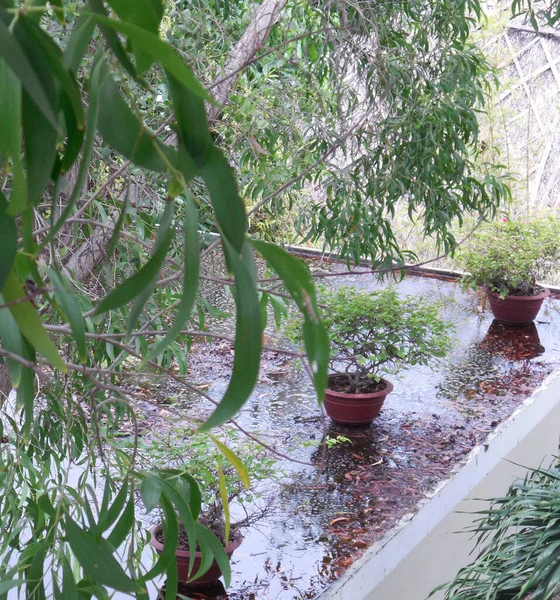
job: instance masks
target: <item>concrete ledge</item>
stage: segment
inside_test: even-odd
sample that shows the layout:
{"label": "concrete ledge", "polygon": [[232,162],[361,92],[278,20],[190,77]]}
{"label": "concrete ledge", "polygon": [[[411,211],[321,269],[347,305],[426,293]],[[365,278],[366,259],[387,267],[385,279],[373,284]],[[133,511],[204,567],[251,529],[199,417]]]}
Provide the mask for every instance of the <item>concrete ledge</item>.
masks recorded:
{"label": "concrete ledge", "polygon": [[555,370],[507,420],[500,424],[483,445],[477,446],[454,470],[451,476],[443,482],[385,537],[375,544],[339,579],[317,597],[321,600],[424,600],[436,586],[453,578],[458,569],[472,560],[473,543],[469,535],[461,532],[472,524],[476,517],[472,512],[483,508],[474,498],[488,498],[503,495],[513,480],[524,473],[523,467],[539,467],[544,459],[558,453],[560,425],[560,368]]}

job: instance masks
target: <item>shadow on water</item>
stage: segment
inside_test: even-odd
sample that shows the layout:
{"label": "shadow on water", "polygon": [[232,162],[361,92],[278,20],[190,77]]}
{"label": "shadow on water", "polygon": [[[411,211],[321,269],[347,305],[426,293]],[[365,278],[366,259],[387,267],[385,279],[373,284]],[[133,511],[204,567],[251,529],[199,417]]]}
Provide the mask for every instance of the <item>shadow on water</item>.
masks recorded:
{"label": "shadow on water", "polygon": [[[449,356],[429,367],[412,368],[394,381],[395,391],[389,396],[380,416],[369,427],[351,428],[336,424],[321,416],[310,383],[290,367],[268,366],[265,358],[261,380],[252,397],[239,416],[238,422],[284,453],[308,463],[304,465],[281,460],[277,468],[285,474],[279,481],[264,482],[265,493],[272,498],[272,508],[258,523],[244,532],[245,540],[232,559],[232,584],[227,594],[190,596],[201,598],[227,598],[231,600],[300,599],[314,598],[331,580],[336,579],[370,545],[388,531],[449,473],[453,467],[528,395],[560,361],[560,313],[556,300],[547,300],[536,324],[516,328],[493,321],[481,294],[462,290],[458,284],[429,278],[408,277],[398,284],[399,293],[421,295],[441,303],[444,316],[455,325],[455,344]],[[214,398],[219,398],[228,384],[216,368],[205,376],[202,370],[198,381]],[[381,286],[369,276],[348,276],[342,283],[372,290]],[[213,361],[212,348],[208,349],[208,363]],[[281,374],[271,380],[271,372]]]}

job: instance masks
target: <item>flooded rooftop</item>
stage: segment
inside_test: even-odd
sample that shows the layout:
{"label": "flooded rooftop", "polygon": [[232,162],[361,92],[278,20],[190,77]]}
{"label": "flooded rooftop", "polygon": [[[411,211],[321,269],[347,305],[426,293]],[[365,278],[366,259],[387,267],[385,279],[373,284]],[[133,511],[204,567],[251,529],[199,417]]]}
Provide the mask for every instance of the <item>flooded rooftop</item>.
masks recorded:
{"label": "flooded rooftop", "polygon": [[[227,593],[222,590],[189,591],[189,597],[238,600],[311,599],[341,574],[363,551],[388,531],[452,470],[454,466],[499,423],[503,421],[560,362],[560,303],[554,297],[546,301],[535,323],[517,328],[494,322],[481,293],[463,290],[457,282],[410,275],[396,285],[400,293],[419,295],[441,303],[443,316],[455,325],[455,340],[451,354],[427,367],[412,368],[398,377],[390,377],[395,386],[379,417],[368,427],[351,428],[332,423],[317,407],[314,391],[304,374],[272,353],[265,355],[261,381],[236,421],[282,453],[302,462],[279,460],[278,469],[284,473],[280,480],[261,482],[260,487],[268,507],[264,517],[243,532],[245,540],[232,559],[232,584]],[[195,370],[196,382],[217,400],[227,384],[226,372],[216,358],[221,353],[225,361],[229,360],[229,345],[217,344],[197,349],[201,368]],[[328,279],[328,285],[352,285],[369,291],[381,286],[371,275],[352,275]],[[192,406],[194,399],[183,397],[184,406]],[[320,444],[327,438],[340,443]],[[215,352],[213,360],[202,360]]]}

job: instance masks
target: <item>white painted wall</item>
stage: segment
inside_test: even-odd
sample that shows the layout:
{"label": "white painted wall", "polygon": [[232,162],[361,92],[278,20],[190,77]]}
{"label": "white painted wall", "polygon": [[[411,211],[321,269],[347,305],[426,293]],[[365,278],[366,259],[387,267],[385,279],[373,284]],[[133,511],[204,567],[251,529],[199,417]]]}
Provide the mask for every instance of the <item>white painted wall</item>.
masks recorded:
{"label": "white painted wall", "polygon": [[[458,569],[472,560],[473,543],[468,534],[460,532],[471,525],[475,516],[460,511],[471,513],[482,508],[484,504],[471,499],[493,497],[503,495],[513,480],[525,472],[523,468],[512,463],[537,468],[542,462],[549,463],[552,455],[558,454],[560,431],[560,369],[556,369],[508,420],[501,424],[490,436],[485,445],[476,447],[455,471],[451,478],[442,483],[429,499],[422,503],[415,514],[371,548],[336,582],[319,595],[317,600],[424,600],[436,586],[453,578]],[[443,598],[440,593],[432,598]]]}

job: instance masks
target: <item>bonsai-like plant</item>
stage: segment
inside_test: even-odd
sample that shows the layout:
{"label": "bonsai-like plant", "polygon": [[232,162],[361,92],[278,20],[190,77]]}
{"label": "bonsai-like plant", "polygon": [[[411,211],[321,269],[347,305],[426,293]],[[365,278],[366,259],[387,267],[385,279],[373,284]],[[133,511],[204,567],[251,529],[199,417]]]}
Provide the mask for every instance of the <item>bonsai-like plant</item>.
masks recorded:
{"label": "bonsai-like plant", "polygon": [[[331,350],[329,388],[348,393],[371,393],[385,387],[381,380],[381,374],[394,374],[406,367],[427,364],[434,357],[443,357],[448,351],[452,342],[448,334],[452,326],[440,318],[439,306],[420,297],[400,297],[395,289],[390,288],[373,292],[360,291],[353,287],[344,286],[334,290],[323,288],[321,292],[321,302],[324,306],[322,315],[330,338]],[[290,324],[288,331],[293,339],[297,339],[297,330]]]}
{"label": "bonsai-like plant", "polygon": [[524,221],[512,220],[491,223],[480,229],[470,240],[468,246],[461,251],[458,257],[467,273],[463,278],[463,282],[470,286],[485,285],[491,291],[498,293],[502,298],[508,295],[521,296],[533,296],[543,290],[537,283],[560,269],[560,219],[553,216],[532,218]]}
{"label": "bonsai-like plant", "polygon": [[[147,513],[156,507],[155,500],[161,489],[172,489],[187,500],[197,534],[196,551],[202,553],[201,558],[197,558],[193,568],[184,557],[185,552],[192,553],[195,549],[187,533],[188,517],[179,521],[178,526],[171,534],[177,541],[179,580],[184,583],[188,581],[193,585],[205,585],[223,574],[227,583],[230,577],[226,552],[230,554],[242,541],[240,528],[249,527],[263,517],[269,509],[270,500],[258,482],[269,481],[279,476],[276,462],[263,447],[231,429],[222,430],[222,442],[214,437],[196,433],[178,425],[160,433],[154,433],[148,442],[139,442],[137,446],[137,462],[147,470],[152,469],[145,478],[140,491]],[[164,528],[165,508],[157,525],[152,528],[151,534],[157,541],[151,540],[158,553],[162,552],[167,540],[167,534]],[[218,568],[213,567],[206,573],[197,573],[207,556],[213,556]],[[224,548],[224,552],[215,551],[211,538],[203,533],[208,529]],[[212,562],[208,557],[207,566]]]}

